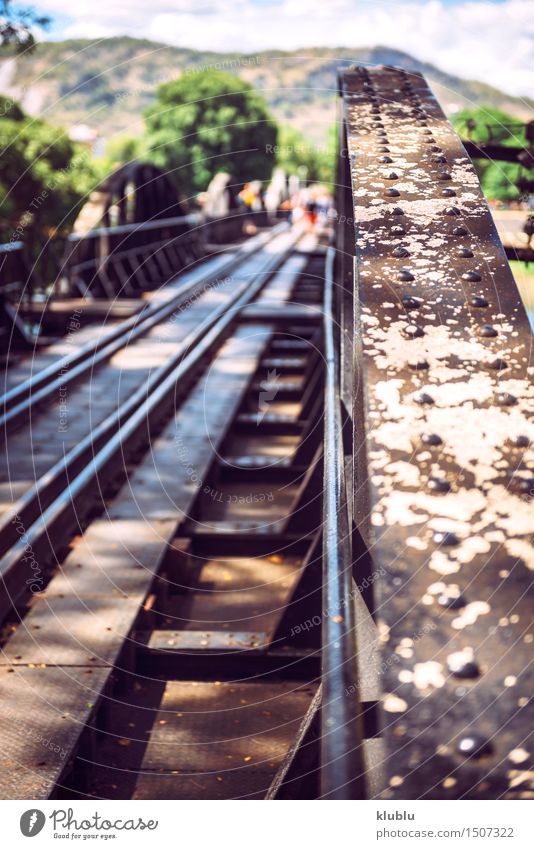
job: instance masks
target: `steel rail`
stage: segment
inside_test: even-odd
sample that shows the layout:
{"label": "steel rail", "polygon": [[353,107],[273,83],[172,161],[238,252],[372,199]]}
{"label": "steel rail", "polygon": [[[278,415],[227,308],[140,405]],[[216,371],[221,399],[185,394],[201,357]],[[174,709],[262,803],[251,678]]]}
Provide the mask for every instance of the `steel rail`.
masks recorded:
{"label": "steel rail", "polygon": [[58,389],[74,382],[88,371],[108,359],[128,343],[142,336],[167,317],[198,289],[208,286],[219,277],[238,269],[252,254],[274,238],[288,226],[282,223],[269,232],[253,238],[224,261],[216,272],[207,273],[200,267],[192,280],[179,289],[176,295],[164,304],[147,305],[141,312],[122,322],[103,337],[87,343],[75,352],[60,359],[7,392],[0,399],[0,405],[4,413],[0,418],[0,426],[4,434],[27,421],[33,408],[49,399]]}
{"label": "steel rail", "polygon": [[346,489],[343,444],[343,433],[339,391],[339,366],[338,343],[335,336],[334,295],[334,271],[335,249],[330,247],[327,254],[325,273],[324,319],[325,369],[324,436],[324,458],[323,597],[321,741],[321,797],[331,799],[365,798],[365,772],[363,756],[363,732],[362,707],[360,702],[356,628],[352,588],[352,561],[351,538]]}

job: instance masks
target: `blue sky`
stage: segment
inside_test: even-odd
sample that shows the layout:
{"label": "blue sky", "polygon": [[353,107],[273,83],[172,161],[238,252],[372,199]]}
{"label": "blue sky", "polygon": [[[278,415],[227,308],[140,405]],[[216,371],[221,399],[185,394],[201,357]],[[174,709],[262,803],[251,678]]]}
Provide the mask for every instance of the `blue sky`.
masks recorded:
{"label": "blue sky", "polygon": [[516,94],[534,96],[534,0],[149,0],[41,0],[33,6],[52,17],[53,23],[44,38],[98,38],[124,34],[204,50],[255,52],[268,48],[291,49],[321,46],[359,47],[380,44],[398,48],[458,75],[487,82]]}

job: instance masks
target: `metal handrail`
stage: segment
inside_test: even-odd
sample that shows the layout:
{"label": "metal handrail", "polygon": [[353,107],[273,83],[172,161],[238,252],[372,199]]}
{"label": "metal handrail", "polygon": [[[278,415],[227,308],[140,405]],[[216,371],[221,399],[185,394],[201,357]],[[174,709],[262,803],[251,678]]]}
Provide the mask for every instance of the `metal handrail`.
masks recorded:
{"label": "metal handrail", "polygon": [[346,799],[365,798],[365,774],[363,754],[362,709],[359,692],[356,627],[352,583],[352,548],[345,479],[342,422],[339,391],[339,361],[335,330],[334,299],[334,278],[335,250],[331,245],[327,253],[325,273],[324,318],[325,353],[324,466],[323,582],[323,628],[321,734],[321,798]]}
{"label": "metal handrail", "polygon": [[144,232],[148,230],[159,229],[170,227],[180,224],[187,224],[193,226],[203,221],[200,212],[187,215],[167,218],[155,219],[148,221],[108,227],[103,227],[91,229],[83,233],[72,233],[68,236],[67,241],[72,242],[81,241],[86,239],[112,235],[124,235],[135,232]]}

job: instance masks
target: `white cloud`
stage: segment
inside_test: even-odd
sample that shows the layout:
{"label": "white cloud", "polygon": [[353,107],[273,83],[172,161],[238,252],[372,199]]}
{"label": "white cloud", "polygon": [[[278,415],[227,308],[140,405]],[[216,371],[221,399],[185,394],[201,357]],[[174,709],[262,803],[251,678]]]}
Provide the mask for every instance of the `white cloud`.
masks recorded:
{"label": "white cloud", "polygon": [[331,47],[356,47],[382,45],[400,49],[454,74],[484,81],[515,94],[534,95],[532,69],[534,62],[534,0],[466,0],[451,5],[441,0],[290,0],[256,3],[251,0],[201,0],[196,4],[190,0],[171,2],[152,0],[149,14],[146,0],[120,0],[99,4],[85,0],[41,0],[39,8],[50,13],[67,16],[71,22],[57,37],[96,37],[125,34],[203,50],[254,52],[269,48],[290,49],[322,46]]}

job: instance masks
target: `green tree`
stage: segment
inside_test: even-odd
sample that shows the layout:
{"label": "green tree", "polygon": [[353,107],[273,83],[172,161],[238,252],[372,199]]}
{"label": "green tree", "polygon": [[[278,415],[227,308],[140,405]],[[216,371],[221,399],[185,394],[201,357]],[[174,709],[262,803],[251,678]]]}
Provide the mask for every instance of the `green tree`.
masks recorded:
{"label": "green tree", "polygon": [[122,165],[126,164],[138,159],[146,159],[146,155],[143,137],[133,136],[126,134],[117,134],[110,139],[106,146],[104,155],[95,161],[95,166],[99,175],[101,180],[105,179],[110,173]]}
{"label": "green tree", "polygon": [[278,142],[276,149],[276,164],[281,167],[289,174],[299,174],[310,182],[320,182],[328,185],[332,184],[333,180],[335,157],[335,142],[333,134],[329,132],[325,143],[321,145],[316,144],[306,139],[304,135],[289,125],[282,125],[279,129]]}
{"label": "green tree", "polygon": [[23,240],[33,249],[54,234],[56,228],[65,228],[72,224],[87,193],[94,183],[94,173],[88,150],[72,143],[63,130],[40,120],[25,118],[19,120],[3,117],[0,121],[0,237],[2,241]]}
{"label": "green tree", "polygon": [[230,74],[217,70],[195,72],[185,72],[179,79],[162,85],[158,90],[156,102],[145,114],[148,157],[155,164],[169,171],[182,197],[190,197],[206,189],[211,178],[219,171],[230,170],[234,182],[241,183],[255,179],[267,180],[274,164],[273,150],[277,139],[277,128],[263,100],[249,84]]}
{"label": "green tree", "polygon": [[0,118],[6,118],[15,121],[21,121],[25,119],[25,114],[17,102],[9,97],[0,94]]}
{"label": "green tree", "polygon": [[[462,138],[471,140],[476,143],[484,143],[489,142],[505,146],[518,147],[526,145],[525,125],[519,120],[497,108],[490,107],[471,110],[465,109],[453,116],[452,120],[455,127]],[[516,184],[523,171],[519,165],[503,162],[492,162],[482,159],[475,159],[474,164],[484,192],[489,199],[507,201],[519,198],[520,192]]]}

